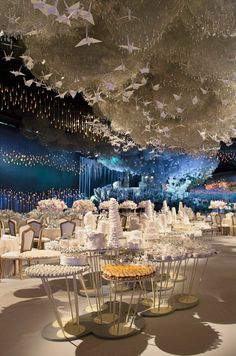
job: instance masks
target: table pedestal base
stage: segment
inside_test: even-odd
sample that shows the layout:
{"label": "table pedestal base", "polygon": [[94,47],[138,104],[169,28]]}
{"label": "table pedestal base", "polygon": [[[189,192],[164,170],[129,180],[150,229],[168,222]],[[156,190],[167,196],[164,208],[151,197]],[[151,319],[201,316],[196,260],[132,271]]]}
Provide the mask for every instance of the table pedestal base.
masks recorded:
{"label": "table pedestal base", "polygon": [[174,306],[169,304],[164,304],[159,306],[148,308],[150,309],[145,310],[141,312],[141,315],[145,317],[158,317],[170,314],[174,312],[176,310]]}
{"label": "table pedestal base", "polygon": [[[199,300],[197,297],[193,296],[195,298],[189,298],[189,296],[182,294],[177,294],[179,295],[174,295],[169,299],[169,303],[173,305],[174,305],[175,309],[178,310],[184,310],[189,309],[194,307],[199,304]],[[187,304],[186,302],[187,300]]]}
{"label": "table pedestal base", "polygon": [[86,323],[86,322],[82,323],[78,326],[76,322],[72,322],[72,320],[70,320],[64,324],[64,333],[62,330],[59,326],[57,322],[57,321],[52,322],[43,328],[41,333],[43,338],[50,341],[62,341],[75,340],[79,338],[87,335],[91,333],[92,331],[91,322]]}
{"label": "table pedestal base", "polygon": [[135,335],[143,330],[145,323],[144,319],[141,317],[137,316],[133,322],[132,321],[128,322],[125,321],[125,317],[124,315],[123,320],[124,321],[117,323],[112,324],[114,325],[107,325],[99,326],[93,330],[94,335],[100,338],[109,339],[117,339],[124,338]]}
{"label": "table pedestal base", "polygon": [[118,319],[118,315],[117,314],[109,313],[103,313],[100,315],[96,316],[93,320],[94,323],[97,324],[110,324]]}
{"label": "table pedestal base", "polygon": [[89,313],[94,312],[103,311],[107,309],[109,307],[105,304],[101,305],[100,306],[96,304],[92,304],[94,305],[88,306],[85,308],[85,311]]}

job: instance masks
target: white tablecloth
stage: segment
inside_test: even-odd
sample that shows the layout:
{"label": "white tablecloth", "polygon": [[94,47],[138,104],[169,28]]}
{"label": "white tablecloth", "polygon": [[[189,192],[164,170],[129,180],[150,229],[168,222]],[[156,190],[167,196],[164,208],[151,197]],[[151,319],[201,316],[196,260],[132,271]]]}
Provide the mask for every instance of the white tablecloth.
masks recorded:
{"label": "white tablecloth", "polygon": [[[3,235],[1,239],[0,237],[0,256],[5,253],[7,252],[16,251],[19,249],[19,241],[18,237],[15,237],[7,235]],[[13,272],[13,261],[11,261],[5,260],[3,266],[3,272],[4,276],[8,276],[12,274]]]}

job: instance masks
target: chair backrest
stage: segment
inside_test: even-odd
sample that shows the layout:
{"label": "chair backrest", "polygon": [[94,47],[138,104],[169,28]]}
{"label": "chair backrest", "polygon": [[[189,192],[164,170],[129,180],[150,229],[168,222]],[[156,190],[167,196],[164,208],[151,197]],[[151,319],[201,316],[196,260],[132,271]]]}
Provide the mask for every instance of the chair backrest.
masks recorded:
{"label": "chair backrest", "polygon": [[4,225],[2,221],[0,219],[0,238],[1,238],[4,231]]}
{"label": "chair backrest", "polygon": [[34,231],[30,228],[28,229],[23,231],[22,236],[21,248],[21,252],[30,251],[32,249],[34,236]]}
{"label": "chair backrest", "polygon": [[122,228],[125,229],[126,228],[127,218],[126,216],[122,215],[120,217]]}
{"label": "chair backrest", "polygon": [[27,224],[31,223],[29,222],[38,221],[34,218],[30,218],[28,219],[27,220]]}
{"label": "chair backrest", "polygon": [[28,226],[29,224],[31,228],[35,233],[35,236],[33,237],[38,238],[39,238],[40,231],[42,228],[42,223],[36,220],[31,220],[33,221],[28,222]]}
{"label": "chair backrest", "polygon": [[42,242],[43,232],[43,228],[42,228],[39,233],[38,242],[37,247],[38,249],[42,249],[43,247]]}
{"label": "chair backrest", "polygon": [[22,240],[22,236],[23,232],[31,228],[30,227],[27,223],[26,225],[23,225],[19,227],[19,241],[21,245]]}
{"label": "chair backrest", "polygon": [[215,220],[217,225],[221,225],[222,219],[221,220],[221,215],[220,214],[216,214],[215,216]]}
{"label": "chair backrest", "polygon": [[236,226],[236,215],[232,215],[232,218],[233,226]]}
{"label": "chair backrest", "polygon": [[70,221],[75,223],[77,225],[75,226],[80,226],[80,220],[77,218],[72,218]]}
{"label": "chair backrest", "polygon": [[8,224],[10,232],[10,235],[15,236],[16,236],[17,228],[17,224],[15,220],[10,220],[12,219],[8,220]]}
{"label": "chair backrest", "polygon": [[69,220],[66,218],[60,218],[58,221],[59,225],[64,222],[67,222]]}
{"label": "chair backrest", "polygon": [[60,225],[61,236],[63,236],[63,234],[66,234],[70,236],[74,233],[76,224],[74,222],[70,221],[64,221],[66,222],[62,222]]}

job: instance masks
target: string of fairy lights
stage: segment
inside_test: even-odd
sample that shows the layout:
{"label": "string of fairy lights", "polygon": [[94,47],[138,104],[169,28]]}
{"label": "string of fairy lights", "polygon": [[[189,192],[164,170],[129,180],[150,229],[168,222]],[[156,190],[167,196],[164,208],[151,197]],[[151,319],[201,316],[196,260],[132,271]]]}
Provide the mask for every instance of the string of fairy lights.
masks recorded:
{"label": "string of fairy lights", "polygon": [[85,171],[86,167],[85,165],[81,165],[79,160],[72,159],[74,153],[67,153],[66,155],[58,153],[57,154],[53,153],[48,153],[44,155],[38,154],[30,154],[22,153],[13,149],[12,151],[4,150],[1,146],[0,151],[0,159],[3,163],[8,164],[19,166],[32,167],[37,166],[50,167],[62,172],[66,172],[71,173],[75,175],[79,175]]}
{"label": "string of fairy lights", "polygon": [[23,213],[28,212],[32,210],[37,206],[38,202],[43,199],[56,198],[62,200],[66,203],[68,207],[72,207],[73,201],[80,199],[84,199],[85,197],[83,193],[81,193],[79,189],[74,189],[66,188],[64,189],[51,189],[47,191],[41,192],[23,192],[21,191],[17,192],[11,189],[0,189],[0,209],[5,209],[12,210]]}
{"label": "string of fairy lights", "polygon": [[[94,131],[92,128],[92,124],[95,118],[92,114],[88,113],[84,114],[79,110],[73,100],[65,100],[62,98],[58,98],[56,92],[42,86],[37,87],[37,82],[32,80],[32,84],[29,87],[25,85],[22,79],[18,77],[11,81],[11,86],[4,82],[5,81],[0,82],[0,110],[4,112],[5,111],[20,109],[23,113],[28,112],[32,113],[37,119],[47,119],[55,129],[62,130],[72,133],[80,133],[84,137],[94,142],[107,141],[107,138],[103,137],[103,132]],[[107,127],[110,125],[108,120],[103,119],[102,123]]]}
{"label": "string of fairy lights", "polygon": [[218,152],[217,156],[220,162],[225,163],[232,161],[236,161],[236,152],[235,152],[231,150],[229,151],[222,151]]}

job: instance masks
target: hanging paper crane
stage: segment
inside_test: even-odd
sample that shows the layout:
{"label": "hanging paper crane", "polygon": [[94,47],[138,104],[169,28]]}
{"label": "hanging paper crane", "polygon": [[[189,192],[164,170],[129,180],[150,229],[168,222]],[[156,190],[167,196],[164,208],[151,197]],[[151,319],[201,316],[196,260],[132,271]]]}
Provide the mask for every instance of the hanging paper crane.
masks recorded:
{"label": "hanging paper crane", "polygon": [[75,45],[75,47],[78,47],[86,45],[91,46],[89,45],[93,44],[97,43],[102,42],[102,41],[88,36],[88,28],[86,24],[86,37],[81,40],[80,42]]}

